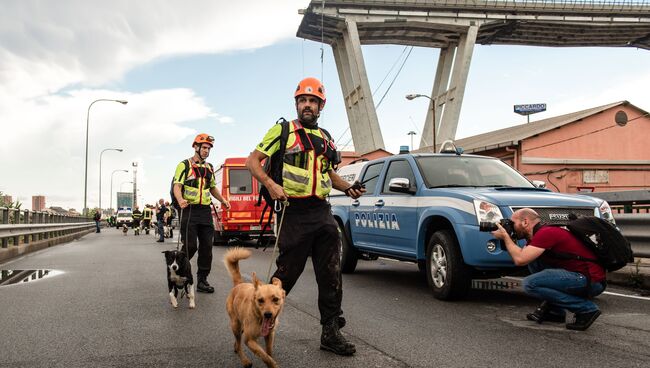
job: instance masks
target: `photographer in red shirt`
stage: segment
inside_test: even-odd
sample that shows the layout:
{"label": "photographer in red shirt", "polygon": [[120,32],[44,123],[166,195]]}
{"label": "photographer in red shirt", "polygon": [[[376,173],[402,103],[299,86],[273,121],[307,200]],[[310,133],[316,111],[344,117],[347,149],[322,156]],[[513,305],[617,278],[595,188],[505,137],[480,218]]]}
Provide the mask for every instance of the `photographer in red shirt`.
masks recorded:
{"label": "photographer in red shirt", "polygon": [[540,216],[531,208],[523,208],[513,213],[511,218],[517,239],[526,239],[527,243],[523,248],[518,247],[501,225],[492,234],[505,243],[508,252],[517,266],[529,265],[531,275],[522,280],[525,292],[543,301],[534,312],[527,315],[527,319],[539,323],[546,321],[565,323],[565,309],[575,314],[574,322],[565,324],[567,329],[584,331],[596,320],[601,313],[598,306],[590,299],[602,293],[606,287],[605,269],[595,262],[572,259],[566,259],[554,256],[554,252],[576,255],[591,259],[597,258],[582,242],[567,230],[556,226],[545,226],[541,223]]}

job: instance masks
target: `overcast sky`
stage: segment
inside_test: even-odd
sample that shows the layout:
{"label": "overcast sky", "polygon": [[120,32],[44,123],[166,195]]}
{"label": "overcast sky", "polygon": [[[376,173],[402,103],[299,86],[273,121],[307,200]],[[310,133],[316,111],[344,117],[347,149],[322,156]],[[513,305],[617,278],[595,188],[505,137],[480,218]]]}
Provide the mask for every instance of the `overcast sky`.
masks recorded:
{"label": "overcast sky", "polygon": [[[23,208],[31,208],[31,195],[46,195],[46,205],[80,209],[83,205],[86,120],[89,103],[97,99],[128,99],[127,106],[112,102],[96,102],[89,112],[88,207],[96,207],[99,203],[99,153],[106,148],[123,148],[124,152],[105,151],[102,161],[102,207],[109,207],[111,178],[114,192],[129,189],[133,179],[132,162],[138,162],[138,201],[149,203],[169,196],[169,184],[177,162],[192,155],[191,141],[198,132],[208,132],[218,140],[209,160],[218,167],[225,157],[247,156],[278,117],[295,118],[292,96],[297,81],[308,75],[324,79],[329,100],[320,123],[347,149],[353,149],[331,47],[325,46],[321,65],[321,44],[294,37],[301,19],[297,10],[306,7],[309,0],[207,1],[47,1],[3,0],[0,23],[0,191],[24,202]],[[551,48],[476,46],[457,133],[460,138],[525,122],[525,118],[512,113],[512,104],[547,103],[547,111],[533,116],[532,121],[625,99],[645,110],[650,110],[650,52],[644,50],[601,48]],[[416,146],[428,105],[424,99],[408,101],[403,96],[409,93],[430,94],[439,50],[385,45],[362,47],[375,103],[385,96],[377,111],[387,151],[397,152],[400,145],[410,145],[409,131],[416,131]],[[397,70],[410,50],[401,72],[393,82]]]}

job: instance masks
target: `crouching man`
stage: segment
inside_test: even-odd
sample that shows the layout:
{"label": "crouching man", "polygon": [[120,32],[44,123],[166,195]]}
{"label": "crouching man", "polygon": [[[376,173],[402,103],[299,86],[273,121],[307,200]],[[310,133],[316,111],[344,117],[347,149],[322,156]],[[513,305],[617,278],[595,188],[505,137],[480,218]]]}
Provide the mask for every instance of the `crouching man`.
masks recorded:
{"label": "crouching man", "polygon": [[538,323],[547,322],[564,323],[566,310],[575,314],[573,322],[565,324],[567,329],[584,331],[596,320],[601,313],[598,306],[590,299],[602,293],[606,287],[605,268],[594,262],[558,257],[558,253],[578,255],[584,258],[595,259],[596,257],[582,242],[567,230],[554,226],[544,226],[536,212],[529,208],[523,208],[513,213],[511,218],[517,239],[526,239],[527,243],[523,248],[518,247],[501,225],[491,234],[504,242],[515,264],[519,266],[528,265],[531,274],[522,281],[525,292],[543,301],[535,311],[526,315],[527,319]]}

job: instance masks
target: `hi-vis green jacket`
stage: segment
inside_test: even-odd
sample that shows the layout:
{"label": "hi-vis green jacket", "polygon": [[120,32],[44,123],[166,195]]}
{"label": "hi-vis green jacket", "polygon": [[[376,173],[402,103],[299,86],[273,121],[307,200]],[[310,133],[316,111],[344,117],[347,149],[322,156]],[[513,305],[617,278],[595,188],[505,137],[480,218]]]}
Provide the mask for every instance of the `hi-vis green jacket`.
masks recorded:
{"label": "hi-vis green jacket", "polygon": [[[289,131],[284,158],[282,174],[284,190],[288,197],[295,198],[305,198],[314,196],[323,199],[328,195],[332,187],[331,179],[328,172],[333,169],[330,157],[336,156],[336,148],[329,135],[319,128],[309,128],[302,126],[298,120],[290,121]],[[256,149],[269,157],[279,150],[281,130],[281,124],[275,124],[267,133]]]}

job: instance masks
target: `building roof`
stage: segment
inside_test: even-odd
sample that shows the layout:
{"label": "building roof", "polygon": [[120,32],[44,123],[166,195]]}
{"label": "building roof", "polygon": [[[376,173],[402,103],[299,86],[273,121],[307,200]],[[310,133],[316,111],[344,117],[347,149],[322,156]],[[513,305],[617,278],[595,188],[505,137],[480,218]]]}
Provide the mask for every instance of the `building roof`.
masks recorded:
{"label": "building roof", "polygon": [[618,106],[631,106],[646,114],[646,112],[631,104],[627,101],[620,101],[605,105],[575,112],[519,125],[493,131],[457,140],[455,142],[458,147],[462,147],[466,153],[481,152],[502,147],[517,145],[522,140],[588,117],[612,108]]}

